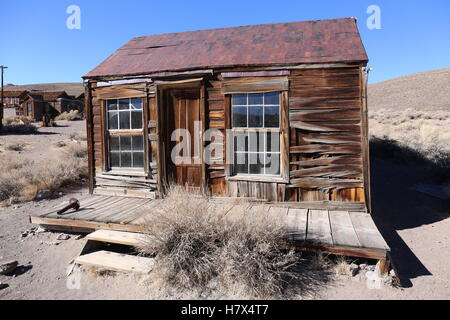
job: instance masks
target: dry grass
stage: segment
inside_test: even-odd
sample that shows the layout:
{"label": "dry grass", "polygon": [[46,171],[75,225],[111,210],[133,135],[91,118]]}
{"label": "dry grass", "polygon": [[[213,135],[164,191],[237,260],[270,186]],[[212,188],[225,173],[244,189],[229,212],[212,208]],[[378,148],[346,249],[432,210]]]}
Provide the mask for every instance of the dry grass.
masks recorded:
{"label": "dry grass", "polygon": [[148,240],[140,249],[142,254],[155,256],[156,262],[154,271],[161,280],[162,284],[168,288],[196,290],[213,287],[226,292],[239,288],[251,297],[277,297],[281,295],[289,282],[298,276],[294,271],[300,259],[293,251],[279,250],[278,244],[284,239],[285,231],[283,227],[263,215],[253,215],[248,218],[244,215],[238,222],[225,218],[224,206],[212,206],[208,199],[188,192],[181,187],[172,187],[157,211],[153,212],[146,224]]}
{"label": "dry grass", "polygon": [[55,120],[64,120],[69,121],[82,120],[83,118],[81,113],[77,110],[69,110],[71,111],[61,113],[61,114],[55,117]]}
{"label": "dry grass", "polygon": [[78,146],[69,146],[59,159],[46,159],[39,162],[25,159],[21,157],[8,155],[0,157],[0,201],[6,200],[10,203],[33,200],[36,196],[39,190],[46,190],[55,191],[59,188],[68,184],[79,183],[82,179],[87,177],[86,147]]}
{"label": "dry grass", "polygon": [[[378,155],[386,154],[398,161],[424,160],[430,162],[434,165],[441,167],[448,167],[450,164],[450,132],[448,129],[450,126],[450,111],[419,111],[412,109],[407,109],[402,111],[382,110],[371,112],[369,116],[370,133],[374,151]],[[381,146],[381,150],[376,149]]]}
{"label": "dry grass", "polygon": [[30,118],[26,117],[11,116],[7,116],[3,118],[3,126],[1,130],[2,132],[12,134],[10,133],[27,134],[32,134],[37,132],[38,128],[32,124],[32,120]]}

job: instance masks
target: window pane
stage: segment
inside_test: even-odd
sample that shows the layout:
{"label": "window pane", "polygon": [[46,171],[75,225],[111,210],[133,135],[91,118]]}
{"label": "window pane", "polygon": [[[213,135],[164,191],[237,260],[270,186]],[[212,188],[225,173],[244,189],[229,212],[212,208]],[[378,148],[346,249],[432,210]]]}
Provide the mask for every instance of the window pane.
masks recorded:
{"label": "window pane", "polygon": [[111,136],[110,139],[110,146],[109,146],[111,151],[120,151],[119,142],[119,136]]}
{"label": "window pane", "polygon": [[249,112],[248,119],[248,127],[254,127],[258,128],[263,127],[263,107],[261,106],[253,106],[248,108],[248,114]]}
{"label": "window pane", "polygon": [[142,111],[132,111],[131,114],[131,129],[142,129]]}
{"label": "window pane", "polygon": [[269,93],[265,93],[264,96],[264,104],[267,105],[269,104],[274,105],[279,105],[279,96],[280,96],[279,92],[271,92]]}
{"label": "window pane", "polygon": [[142,110],[142,102],[141,98],[132,98],[131,101],[131,107],[132,111],[134,109]]}
{"label": "window pane", "polygon": [[142,168],[144,167],[144,163],[143,161],[144,157],[144,153],[142,152],[133,152],[133,167],[136,168]]}
{"label": "window pane", "polygon": [[266,164],[265,163],[266,170],[266,174],[280,175],[280,155],[278,154],[272,153],[268,153],[265,160]]}
{"label": "window pane", "polygon": [[247,151],[248,149],[248,136],[246,132],[235,132],[234,137],[234,151]]}
{"label": "window pane", "polygon": [[123,130],[124,129],[130,129],[130,112],[126,112],[127,111],[123,112],[119,112],[119,129]]}
{"label": "window pane", "polygon": [[120,163],[119,160],[120,153],[118,152],[111,152],[110,155],[110,167],[120,167]]}
{"label": "window pane", "polygon": [[247,108],[245,107],[234,107],[232,108],[233,118],[233,127],[247,127]]}
{"label": "window pane", "polygon": [[110,110],[117,110],[118,106],[117,104],[117,100],[107,100],[107,108],[108,112]]}
{"label": "window pane", "polygon": [[118,129],[118,112],[116,111],[108,112],[108,129],[113,129],[111,130]]}
{"label": "window pane", "polygon": [[247,94],[235,94],[233,95],[232,96],[232,105],[247,105]]}
{"label": "window pane", "polygon": [[121,157],[121,167],[125,167],[129,168],[132,167],[131,158],[131,152],[122,152],[120,153]]}
{"label": "window pane", "polygon": [[256,93],[252,94],[249,94],[248,97],[248,104],[251,105],[262,105],[263,103],[263,93]]}
{"label": "window pane", "polygon": [[235,153],[234,162],[234,174],[247,174],[248,172],[248,154],[246,153]]}
{"label": "window pane", "polygon": [[249,132],[249,151],[254,152],[263,151],[264,149],[264,132]]}
{"label": "window pane", "polygon": [[265,115],[264,126],[269,128],[270,127],[279,127],[279,107],[266,107],[268,106],[264,107],[265,113]]}
{"label": "window pane", "polygon": [[263,174],[264,172],[264,153],[250,153],[249,156],[250,169],[249,173],[252,174]]}
{"label": "window pane", "polygon": [[127,150],[131,151],[131,136],[120,136],[120,141],[121,151]]}
{"label": "window pane", "polygon": [[129,99],[119,99],[119,110],[125,110],[129,109]]}
{"label": "window pane", "polygon": [[143,136],[139,135],[135,135],[133,136],[132,137],[132,150],[135,151],[143,151]]}
{"label": "window pane", "polygon": [[279,133],[277,132],[267,132],[266,147],[267,145],[266,150],[268,152],[279,152],[280,150],[280,140]]}

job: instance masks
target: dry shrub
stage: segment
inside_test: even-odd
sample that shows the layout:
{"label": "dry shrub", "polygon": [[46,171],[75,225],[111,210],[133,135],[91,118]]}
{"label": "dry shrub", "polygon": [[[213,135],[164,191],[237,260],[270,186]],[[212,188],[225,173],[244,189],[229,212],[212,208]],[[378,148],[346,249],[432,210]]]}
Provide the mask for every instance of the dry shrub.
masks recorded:
{"label": "dry shrub", "polygon": [[381,110],[371,112],[369,125],[371,137],[371,142],[377,155],[387,154],[397,161],[426,160],[440,167],[448,167],[450,164],[450,131],[447,129],[450,125],[450,112],[442,110],[434,111],[425,111],[410,109],[400,111],[388,110]]}
{"label": "dry shrub", "polygon": [[294,270],[300,258],[292,251],[283,251],[278,246],[284,239],[286,233],[283,227],[269,219],[261,212],[261,215],[252,214],[249,218],[245,215],[238,221],[225,218],[224,206],[211,205],[207,198],[190,193],[180,187],[171,187],[166,198],[162,202],[158,209],[151,213],[146,224],[147,241],[138,249],[145,255],[155,256],[155,272],[164,280],[160,281],[172,288],[180,288],[195,290],[213,286],[228,291],[241,287],[252,297],[267,297],[280,296],[291,279],[297,278]]}
{"label": "dry shrub", "polygon": [[64,120],[69,121],[82,120],[83,118],[79,111],[77,110],[71,110],[67,112],[64,112],[55,117],[55,120]]}
{"label": "dry shrub", "polygon": [[63,151],[68,158],[82,159],[87,160],[88,155],[87,146],[85,143],[74,143],[76,144],[71,144],[67,146],[63,149]]}
{"label": "dry shrub", "polygon": [[346,257],[342,256],[338,256],[335,262],[334,266],[334,270],[337,275],[347,275],[349,270],[350,263],[348,261]]}
{"label": "dry shrub", "polygon": [[69,152],[64,154],[58,159],[46,159],[38,162],[26,159],[18,156],[12,157],[8,155],[0,157],[0,201],[9,200],[12,202],[28,201],[34,199],[39,190],[47,189],[51,191],[54,191],[63,186],[70,184],[78,183],[83,179],[87,177],[87,162],[84,158]]}
{"label": "dry shrub", "polygon": [[6,150],[13,151],[23,151],[25,148],[26,144],[24,143],[13,143],[11,144],[7,144],[5,147]]}

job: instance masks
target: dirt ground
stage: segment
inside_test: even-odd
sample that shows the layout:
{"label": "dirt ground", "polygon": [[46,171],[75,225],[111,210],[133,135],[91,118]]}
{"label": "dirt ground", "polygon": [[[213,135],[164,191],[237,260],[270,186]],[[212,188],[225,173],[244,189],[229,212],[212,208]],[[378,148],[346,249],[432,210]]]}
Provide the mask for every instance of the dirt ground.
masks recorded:
{"label": "dirt ground", "polygon": [[[450,299],[450,272],[447,265],[450,260],[450,234],[449,203],[417,192],[410,189],[415,183],[428,183],[430,178],[425,170],[418,167],[410,167],[378,159],[372,159],[372,184],[374,199],[374,220],[391,248],[393,261],[401,279],[403,288],[385,287],[378,289],[368,289],[363,275],[353,277],[333,275],[327,282],[311,289],[308,295],[294,298],[318,299]],[[143,277],[117,274],[113,275],[102,275],[92,272],[76,273],[81,275],[79,289],[66,276],[67,269],[72,259],[78,256],[86,241],[82,238],[77,240],[74,234],[69,240],[57,240],[59,233],[44,232],[22,238],[22,233],[32,228],[27,217],[32,213],[45,212],[54,205],[87,192],[87,189],[66,189],[61,198],[26,203],[0,208],[0,261],[11,260],[18,260],[20,266],[11,277],[0,275],[0,282],[8,286],[0,290],[0,299],[146,299],[161,298],[158,292],[154,292]],[[52,157],[58,153],[58,149],[52,147],[54,143],[70,138],[71,133],[85,135],[85,121],[66,122],[60,121],[60,126],[40,129],[39,135],[20,135],[0,136],[0,144],[17,142],[26,143],[28,147],[19,155],[36,158]],[[178,298],[175,296],[167,296],[164,298]],[[0,150],[2,153],[15,151]]]}

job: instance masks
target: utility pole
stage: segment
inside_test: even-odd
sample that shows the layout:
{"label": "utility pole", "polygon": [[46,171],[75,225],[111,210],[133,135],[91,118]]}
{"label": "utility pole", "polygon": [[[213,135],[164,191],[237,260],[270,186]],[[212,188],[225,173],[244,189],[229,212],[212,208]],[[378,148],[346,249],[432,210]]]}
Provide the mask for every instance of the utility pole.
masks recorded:
{"label": "utility pole", "polygon": [[7,69],[8,67],[2,65],[0,66],[1,72],[1,92],[0,109],[0,129],[2,128],[3,124],[2,122],[4,113],[4,98],[3,85],[3,81],[4,69]]}

